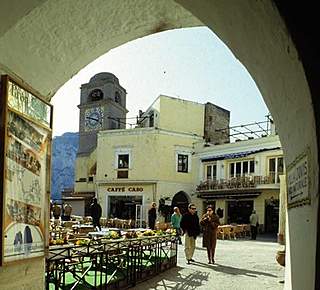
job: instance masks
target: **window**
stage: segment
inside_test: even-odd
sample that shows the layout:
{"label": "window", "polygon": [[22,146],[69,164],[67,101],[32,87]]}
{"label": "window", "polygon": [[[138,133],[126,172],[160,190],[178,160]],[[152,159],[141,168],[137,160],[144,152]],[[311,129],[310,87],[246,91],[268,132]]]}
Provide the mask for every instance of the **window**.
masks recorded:
{"label": "window", "polygon": [[115,122],[113,117],[112,119],[114,120],[110,120],[109,123],[110,130],[111,129],[117,129],[117,125],[116,120]]}
{"label": "window", "polygon": [[103,93],[101,89],[96,89],[92,90],[89,94],[89,96],[88,100],[94,102],[94,101],[98,101],[103,99]]}
{"label": "window", "polygon": [[205,172],[206,170],[206,180],[216,180],[217,176],[217,165],[215,164],[209,164],[211,165],[206,165]]}
{"label": "window", "polygon": [[282,175],[284,172],[284,166],[283,157],[275,157],[273,158],[269,158],[268,167],[268,173],[270,182],[275,183],[279,183],[280,181],[279,175]]}
{"label": "window", "polygon": [[129,154],[119,154],[118,157],[118,169],[128,169],[129,167]]}
{"label": "window", "polygon": [[234,163],[230,163],[229,168],[230,166],[230,177],[233,177],[234,175]]}
{"label": "window", "polygon": [[236,174],[237,178],[239,176],[241,176],[241,168],[242,162],[236,162]]}
{"label": "window", "polygon": [[121,179],[122,178],[128,178],[128,170],[119,170],[117,173],[117,178]]}
{"label": "window", "polygon": [[115,93],[115,102],[121,104],[121,99],[120,94],[117,90]]}
{"label": "window", "polygon": [[254,160],[251,160],[250,163],[250,173],[254,173],[255,169],[254,168]]}
{"label": "window", "polygon": [[238,177],[251,175],[254,174],[255,168],[255,164],[254,160],[245,160],[241,161],[233,162],[229,163],[229,176],[230,178],[234,177]]}
{"label": "window", "polygon": [[154,125],[154,113],[152,112],[149,117],[149,127],[153,127]]}
{"label": "window", "polygon": [[129,159],[130,161],[129,154],[127,153],[118,153],[117,156],[117,178],[128,178],[129,168]]}
{"label": "window", "polygon": [[249,172],[248,163],[248,161],[244,162],[243,163],[243,173],[246,174]]}
{"label": "window", "polygon": [[188,155],[180,154],[178,154],[178,172],[183,172],[187,173],[188,171]]}

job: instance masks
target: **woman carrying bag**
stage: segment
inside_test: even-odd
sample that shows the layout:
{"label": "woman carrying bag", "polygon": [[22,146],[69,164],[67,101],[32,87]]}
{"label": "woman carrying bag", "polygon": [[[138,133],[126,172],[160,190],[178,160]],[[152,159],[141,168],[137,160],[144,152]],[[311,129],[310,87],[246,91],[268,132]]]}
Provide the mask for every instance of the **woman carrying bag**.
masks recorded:
{"label": "woman carrying bag", "polygon": [[215,213],[212,205],[208,205],[207,207],[207,211],[202,217],[200,221],[200,225],[202,226],[203,230],[203,247],[207,248],[208,259],[208,263],[210,264],[214,264],[215,262],[214,258],[217,239],[217,234],[218,226],[220,225],[219,218]]}

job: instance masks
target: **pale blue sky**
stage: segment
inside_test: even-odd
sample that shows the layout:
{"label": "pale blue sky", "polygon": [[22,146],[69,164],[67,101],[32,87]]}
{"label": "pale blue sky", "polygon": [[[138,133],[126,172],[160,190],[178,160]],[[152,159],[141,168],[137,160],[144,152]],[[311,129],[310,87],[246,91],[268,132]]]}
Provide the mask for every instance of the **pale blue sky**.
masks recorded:
{"label": "pale blue sky", "polygon": [[146,110],[153,101],[161,94],[203,103],[210,102],[229,110],[231,114],[230,125],[237,125],[259,121],[265,121],[268,110],[255,83],[246,69],[233,55],[227,47],[212,31],[205,27],[180,29],[159,33],[132,41],[110,51],[85,67],[62,87],[58,91],[51,101],[54,106],[53,136],[61,135],[65,132],[77,132],[79,127],[79,110],[77,106],[80,101],[80,87],[82,83],[87,83],[94,74],[101,72],[111,72],[119,78],[120,83],[127,91],[127,108],[129,112],[126,117],[133,117],[137,115],[139,109]]}

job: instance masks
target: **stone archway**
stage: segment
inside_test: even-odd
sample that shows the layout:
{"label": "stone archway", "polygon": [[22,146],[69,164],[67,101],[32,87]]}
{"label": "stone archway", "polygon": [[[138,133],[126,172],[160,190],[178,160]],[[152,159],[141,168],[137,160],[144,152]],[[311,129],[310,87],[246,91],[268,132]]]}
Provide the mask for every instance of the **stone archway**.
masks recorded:
{"label": "stone archway", "polygon": [[[273,1],[236,1],[231,3],[219,1],[155,1],[142,0],[120,1],[112,0],[108,1],[96,0],[93,6],[90,1],[81,1],[31,0],[26,3],[4,0],[0,12],[0,72],[14,75],[37,90],[49,100],[60,87],[84,66],[109,50],[131,40],[154,33],[174,28],[206,25],[214,31],[248,70],[256,82],[277,125],[285,154],[286,164],[290,164],[302,153],[308,149],[310,153],[309,172],[311,205],[288,210],[288,225],[289,243],[292,254],[288,252],[286,264],[291,266],[287,272],[286,282],[294,289],[310,289],[319,284],[319,270],[316,266],[317,245],[319,192],[319,161],[316,120],[319,125],[318,95],[319,91],[318,71],[319,63],[318,58],[307,55],[313,39],[309,37],[310,44],[304,42],[305,36],[290,26],[286,26]],[[11,266],[4,271],[0,270],[1,282],[10,289],[13,282],[6,275],[10,273],[28,273],[27,269],[43,267],[43,261],[32,263],[35,267],[25,264]],[[43,273],[33,273],[31,280],[26,274],[20,280],[24,288],[42,289],[43,281]],[[288,27],[294,35],[301,35],[293,42],[288,32]],[[304,22],[297,17],[301,29],[306,29]],[[289,11],[289,24],[293,22]]]}
{"label": "stone archway", "polygon": [[172,200],[172,207],[173,209],[176,205],[180,210],[181,214],[183,214],[187,212],[188,210],[188,205],[190,201],[190,199],[188,195],[183,191],[178,191],[174,196]]}

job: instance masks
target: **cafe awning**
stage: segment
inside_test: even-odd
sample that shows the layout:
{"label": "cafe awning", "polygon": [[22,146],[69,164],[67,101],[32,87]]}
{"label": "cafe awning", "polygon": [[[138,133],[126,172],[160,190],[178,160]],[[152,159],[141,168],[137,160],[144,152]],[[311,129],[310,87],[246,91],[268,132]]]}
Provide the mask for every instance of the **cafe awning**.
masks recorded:
{"label": "cafe awning", "polygon": [[204,162],[216,161],[219,160],[232,159],[245,157],[252,154],[266,151],[273,150],[282,149],[279,147],[274,147],[272,148],[265,148],[253,150],[244,151],[240,152],[231,153],[215,155],[201,158],[201,161]]}

